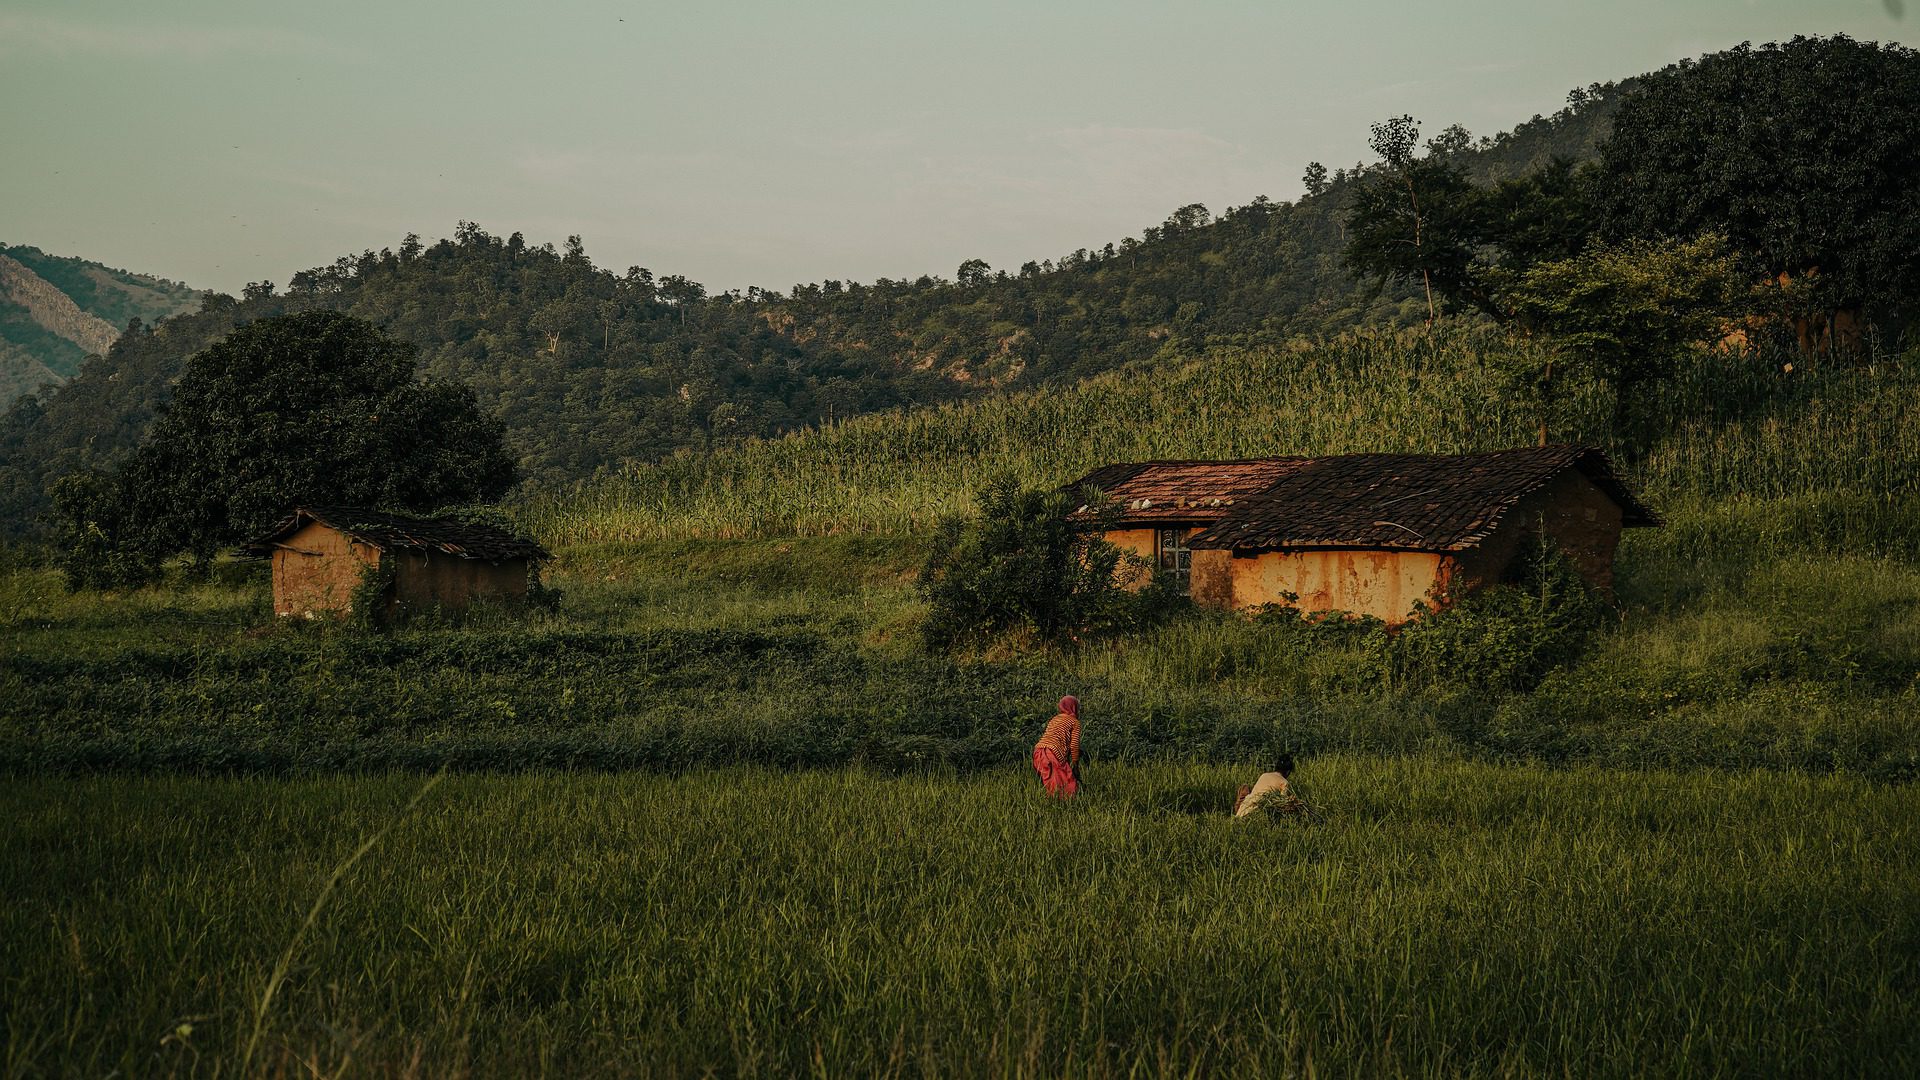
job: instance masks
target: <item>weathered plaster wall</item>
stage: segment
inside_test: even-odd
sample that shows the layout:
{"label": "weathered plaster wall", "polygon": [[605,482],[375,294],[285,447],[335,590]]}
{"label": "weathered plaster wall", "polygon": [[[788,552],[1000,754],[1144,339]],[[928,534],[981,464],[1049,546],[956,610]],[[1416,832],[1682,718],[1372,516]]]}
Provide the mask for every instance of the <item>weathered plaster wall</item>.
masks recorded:
{"label": "weathered plaster wall", "polygon": [[1236,607],[1232,566],[1233,560],[1230,551],[1215,549],[1193,550],[1190,555],[1191,572],[1189,594],[1192,601],[1198,606],[1228,609]]}
{"label": "weathered plaster wall", "polygon": [[1134,554],[1149,562],[1154,559],[1156,548],[1156,529],[1129,529],[1112,531],[1105,534],[1105,539],[1124,551]]}
{"label": "weathered plaster wall", "polygon": [[1460,571],[1454,586],[1462,590],[1500,581],[1523,545],[1534,541],[1542,528],[1564,550],[1576,567],[1594,586],[1610,592],[1613,581],[1613,565],[1622,526],[1622,510],[1608,495],[1576,471],[1568,471],[1521,502],[1503,517],[1499,526],[1479,547],[1460,554]]}
{"label": "weathered plaster wall", "polygon": [[507,599],[524,597],[528,589],[528,566],[525,560],[509,560],[497,564],[436,553],[407,551],[399,553],[395,566],[394,600],[401,606],[418,612],[437,607],[448,610],[462,609],[475,599]]}
{"label": "weathered plaster wall", "polygon": [[[1516,555],[1544,529],[1570,557],[1579,571],[1597,586],[1610,591],[1622,517],[1620,506],[1578,471],[1569,470],[1504,514],[1499,527],[1479,547],[1458,553],[1407,552],[1367,549],[1309,550],[1261,553],[1252,557],[1236,557],[1225,551],[1193,551],[1191,595],[1196,604],[1219,608],[1253,608],[1285,601],[1285,594],[1292,593],[1301,612],[1344,611],[1373,616],[1396,625],[1430,602],[1438,588],[1457,596],[1473,588],[1502,580]],[[1152,531],[1142,531],[1149,556],[1152,550]]]}
{"label": "weathered plaster wall", "polygon": [[1123,575],[1119,583],[1125,588],[1137,590],[1143,588],[1150,582],[1156,555],[1156,529],[1148,528],[1109,531],[1104,535],[1106,540],[1127,554],[1136,556],[1145,563],[1145,568],[1129,576]]}
{"label": "weathered plaster wall", "polygon": [[310,615],[322,612],[348,613],[354,588],[359,584],[363,568],[379,565],[380,552],[320,523],[312,522],[282,541],[273,553],[272,564],[274,607],[277,615]]}
{"label": "weathered plaster wall", "polygon": [[1285,593],[1297,595],[1296,605],[1302,612],[1343,611],[1372,616],[1394,625],[1405,621],[1416,608],[1424,605],[1437,584],[1452,573],[1453,559],[1443,554],[1353,549],[1266,552],[1250,558],[1228,558],[1227,570],[1231,585],[1232,607],[1247,608],[1286,602]]}

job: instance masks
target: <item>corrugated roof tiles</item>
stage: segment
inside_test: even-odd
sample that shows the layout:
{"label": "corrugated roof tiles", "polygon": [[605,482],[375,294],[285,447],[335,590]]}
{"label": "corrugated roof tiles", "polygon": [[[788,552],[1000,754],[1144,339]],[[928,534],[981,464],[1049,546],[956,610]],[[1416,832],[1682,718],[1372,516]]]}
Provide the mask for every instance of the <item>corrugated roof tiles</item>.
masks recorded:
{"label": "corrugated roof tiles", "polygon": [[1076,496],[1083,488],[1094,487],[1122,505],[1122,523],[1155,524],[1187,523],[1206,524],[1222,519],[1245,499],[1267,489],[1283,477],[1309,463],[1310,459],[1297,456],[1219,461],[1176,460],[1118,464],[1096,470],[1062,489]]}
{"label": "corrugated roof tiles", "polygon": [[[1462,455],[1408,454],[1358,454],[1311,458],[1288,457],[1224,462],[1155,462],[1110,466],[1068,486],[1072,491],[1091,484],[1122,502],[1122,524],[1184,521],[1211,526],[1188,542],[1194,548],[1271,549],[1293,547],[1339,547],[1439,551],[1467,549],[1486,539],[1509,508],[1568,469],[1577,469],[1622,508],[1624,526],[1658,525],[1658,519],[1621,481],[1603,452],[1591,447],[1551,446]],[[1193,511],[1197,499],[1205,512]]]}
{"label": "corrugated roof tiles", "polygon": [[544,559],[552,557],[541,545],[492,526],[443,518],[421,519],[356,508],[330,507],[299,507],[266,534],[241,548],[243,552],[259,555],[271,554],[274,544],[311,521],[323,524],[383,550],[410,550],[438,552],[462,558],[492,561],[520,558]]}

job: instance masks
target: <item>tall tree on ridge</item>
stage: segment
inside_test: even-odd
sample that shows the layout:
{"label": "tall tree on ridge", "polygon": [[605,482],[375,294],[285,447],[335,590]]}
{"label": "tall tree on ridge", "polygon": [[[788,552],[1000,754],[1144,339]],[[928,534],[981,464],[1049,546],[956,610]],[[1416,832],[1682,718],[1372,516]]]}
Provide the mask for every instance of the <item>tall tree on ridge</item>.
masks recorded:
{"label": "tall tree on ridge", "polygon": [[1863,43],[1838,35],[1755,47],[1745,44],[1647,76],[1619,108],[1611,135],[1603,144],[1596,193],[1609,239],[1686,238],[1713,231],[1724,235],[1754,278],[1784,282],[1813,275],[1813,297],[1828,317],[1865,308],[1894,313],[1911,312],[1920,294],[1920,53],[1900,45]]}

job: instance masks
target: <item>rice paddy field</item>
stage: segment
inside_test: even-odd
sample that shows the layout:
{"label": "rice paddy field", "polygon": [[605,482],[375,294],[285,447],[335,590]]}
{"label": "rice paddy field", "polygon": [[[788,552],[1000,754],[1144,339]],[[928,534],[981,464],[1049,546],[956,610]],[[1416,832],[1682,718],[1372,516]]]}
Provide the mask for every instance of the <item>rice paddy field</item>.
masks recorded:
{"label": "rice paddy field", "polygon": [[1916,789],[1793,775],[1636,773],[1325,756],[1298,776],[1314,817],[1232,821],[1223,807],[1244,770],[1178,765],[1091,767],[1082,800],[1048,805],[1018,771],[884,778],[865,771],[733,769],[678,776],[458,775],[428,787],[418,775],[271,781],[189,778],[16,780],[5,787],[0,956],[6,975],[6,1071],[11,1075],[1236,1075],[1909,1075],[1920,1062],[1920,916]]}
{"label": "rice paddy field", "polygon": [[[1112,459],[1371,450],[1468,450],[1531,442],[1533,415],[1501,405],[1502,358],[1470,333],[1382,337],[1150,365],[1063,390],[884,418],[649,465],[513,508],[555,551],[559,608],[371,630],[273,620],[259,567],[223,563],[213,581],[78,595],[29,561],[0,572],[0,1063],[11,1076],[512,1076],[1913,1075],[1920,1061],[1920,498],[1920,375],[1912,355],[1837,364],[1702,359],[1653,405],[1647,438],[1613,447],[1669,524],[1627,534],[1618,560],[1618,621],[1537,684],[1492,687],[1472,671],[1385,667],[1367,643],[1195,610],[1127,636],[1060,650],[1017,639],[953,657],[922,652],[913,579],[932,520],[961,509],[992,469],[1051,484]],[[1085,702],[1088,790],[1070,806],[1041,800],[1022,761],[1057,696]],[[1232,822],[1230,794],[1283,748],[1299,752],[1307,816]],[[1563,406],[1566,439],[1598,439],[1612,402],[1574,384]]]}

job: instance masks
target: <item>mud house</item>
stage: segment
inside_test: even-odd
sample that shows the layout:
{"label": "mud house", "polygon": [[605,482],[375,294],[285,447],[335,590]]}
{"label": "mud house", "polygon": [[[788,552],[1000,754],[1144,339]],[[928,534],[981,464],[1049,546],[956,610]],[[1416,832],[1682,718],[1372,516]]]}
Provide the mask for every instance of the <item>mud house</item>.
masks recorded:
{"label": "mud house", "polygon": [[1525,542],[1544,534],[1556,543],[1595,587],[1611,590],[1613,556],[1623,528],[1656,525],[1659,519],[1625,486],[1602,451],[1587,447],[1555,446],[1463,455],[1356,454],[1313,458],[1290,457],[1220,462],[1151,462],[1108,466],[1067,486],[1074,491],[1094,487],[1116,503],[1117,523],[1107,538],[1172,575],[1197,603],[1226,609],[1290,603],[1304,611],[1346,611],[1401,623],[1433,601],[1457,596],[1505,577]]}
{"label": "mud house", "polygon": [[[1124,551],[1138,557],[1146,566],[1174,576],[1184,592],[1191,573],[1189,538],[1224,519],[1249,498],[1268,489],[1286,475],[1311,461],[1302,457],[1214,461],[1158,461],[1117,464],[1098,469],[1064,488],[1073,495],[1090,488],[1099,491],[1113,504],[1113,527],[1104,537]],[[1143,574],[1131,584],[1144,585],[1147,577]]]}
{"label": "mud house", "polygon": [[387,611],[464,608],[476,600],[522,598],[528,593],[538,562],[551,557],[540,545],[497,528],[447,519],[418,519],[353,508],[305,507],[296,509],[269,532],[241,549],[245,553],[271,558],[274,611],[280,615],[347,614],[364,582],[376,583]]}

